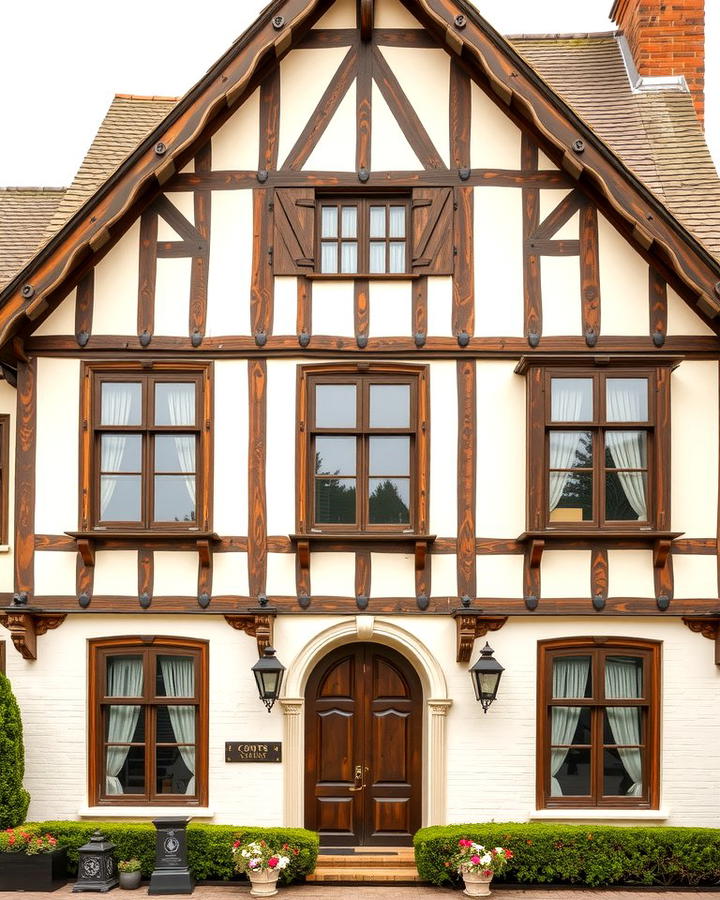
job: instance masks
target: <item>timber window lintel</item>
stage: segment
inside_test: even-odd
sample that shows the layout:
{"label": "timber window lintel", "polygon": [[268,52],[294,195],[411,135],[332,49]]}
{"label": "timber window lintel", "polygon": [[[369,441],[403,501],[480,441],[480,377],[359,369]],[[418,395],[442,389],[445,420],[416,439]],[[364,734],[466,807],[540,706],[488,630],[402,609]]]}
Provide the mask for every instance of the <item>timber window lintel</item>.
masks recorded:
{"label": "timber window lintel", "polygon": [[457,635],[456,658],[457,662],[469,662],[475,639],[486,635],[490,632],[498,631],[507,621],[508,616],[495,616],[485,615],[482,610],[474,610],[466,608],[453,610],[452,616],[455,620]]}
{"label": "timber window lintel", "polygon": [[0,609],[0,624],[4,625],[10,632],[12,641],[16,649],[26,660],[37,660],[37,637],[60,626],[66,618],[66,614],[61,614],[46,611],[40,608],[25,606],[19,603]]}
{"label": "timber window lintel", "polygon": [[260,607],[247,610],[241,613],[225,614],[226,621],[234,629],[245,632],[248,636],[256,638],[259,658],[263,656],[265,648],[273,646],[274,630],[274,622],[277,615],[277,609],[273,607]]}

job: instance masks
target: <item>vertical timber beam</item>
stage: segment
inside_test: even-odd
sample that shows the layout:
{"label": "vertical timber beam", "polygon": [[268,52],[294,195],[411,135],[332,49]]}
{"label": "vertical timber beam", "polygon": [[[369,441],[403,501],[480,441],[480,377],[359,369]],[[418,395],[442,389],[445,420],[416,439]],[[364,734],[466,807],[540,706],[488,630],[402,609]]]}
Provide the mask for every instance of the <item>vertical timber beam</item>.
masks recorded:
{"label": "vertical timber beam", "polygon": [[650,335],[656,347],[660,347],[664,345],[667,334],[667,284],[655,268],[649,266],[649,325]]}
{"label": "vertical timber beam", "polygon": [[280,69],[277,65],[263,82],[260,91],[260,116],[259,153],[258,170],[263,171],[272,171],[277,170],[280,110]]}
{"label": "vertical timber beam", "polygon": [[15,573],[14,588],[17,595],[26,595],[26,600],[32,597],[34,590],[34,545],[35,479],[37,416],[37,359],[18,360],[17,375],[17,419],[15,497],[15,548],[14,561]]}
{"label": "vertical timber beam", "polygon": [[452,58],[450,72],[450,107],[449,118],[451,166],[459,170],[470,168],[471,125],[472,116],[471,109],[471,83],[469,77],[456,60]]}
{"label": "vertical timber beam", "polygon": [[251,596],[256,597],[266,592],[267,549],[266,474],[267,369],[265,359],[250,359],[248,363],[249,407],[249,450],[248,495],[249,501],[248,552],[249,591]]}
{"label": "vertical timber beam", "polygon": [[476,492],[476,365],[475,360],[458,360],[457,365],[458,405],[458,488],[457,570],[458,596],[476,597],[475,514]]}
{"label": "vertical timber beam", "polygon": [[[530,243],[539,225],[539,190],[535,188],[522,187],[523,224],[523,271],[524,293],[524,326],[525,334],[531,347],[538,346],[542,333],[542,304],[539,254],[533,253]],[[538,171],[538,148],[524,132],[521,141],[521,165],[523,173],[529,174]]]}
{"label": "vertical timber beam", "polygon": [[354,320],[355,336],[358,346],[362,348],[366,346],[369,333],[369,318],[370,314],[369,299],[369,279],[358,278],[354,280]]}
{"label": "vertical timber beam", "polygon": [[[189,336],[198,335],[202,338],[205,334],[207,314],[210,244],[211,202],[212,191],[199,187],[194,190],[194,211],[195,227],[202,240],[202,251],[192,257],[191,272],[191,286],[189,316]],[[211,142],[209,141],[195,156],[195,171],[200,177],[199,181],[202,186],[204,176],[209,174],[212,169]]]}
{"label": "vertical timber beam", "polygon": [[154,330],[154,312],[156,288],[158,216],[154,209],[147,209],[142,213],[140,225],[139,267],[138,288],[137,327],[138,337],[146,336],[151,337]]}
{"label": "vertical timber beam", "polygon": [[600,295],[599,248],[597,211],[593,204],[587,203],[580,209],[580,259],[582,322],[583,333],[588,346],[595,346],[600,335],[601,314]]}
{"label": "vertical timber beam", "polygon": [[272,193],[267,189],[254,189],[253,194],[253,248],[250,308],[252,333],[257,342],[262,334],[266,338],[272,331],[274,280],[271,262],[272,228],[273,217],[270,212],[269,205]]}
{"label": "vertical timber beam", "polygon": [[92,333],[94,298],[94,269],[91,269],[78,283],[76,294],[75,321],[75,334],[81,346],[85,345]]}
{"label": "vertical timber beam", "polygon": [[154,583],[154,551],[142,548],[138,552],[138,597],[140,598],[144,596],[151,600],[153,595]]}
{"label": "vertical timber beam", "polygon": [[[358,50],[356,93],[356,118],[357,126],[356,149],[356,169],[359,173],[363,169],[369,172],[371,167],[372,119],[372,96],[373,54],[372,45],[370,41],[372,36],[372,24],[370,24],[370,38],[363,37]],[[360,0],[361,8],[357,11],[361,20],[363,13],[362,6],[364,0]],[[372,8],[369,16],[372,23]]]}

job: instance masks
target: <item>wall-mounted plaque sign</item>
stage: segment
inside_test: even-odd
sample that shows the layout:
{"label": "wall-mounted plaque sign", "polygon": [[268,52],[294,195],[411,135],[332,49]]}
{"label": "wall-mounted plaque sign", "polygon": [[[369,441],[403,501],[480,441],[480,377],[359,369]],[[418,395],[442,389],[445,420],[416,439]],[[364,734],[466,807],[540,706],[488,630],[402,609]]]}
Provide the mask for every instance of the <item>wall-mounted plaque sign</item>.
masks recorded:
{"label": "wall-mounted plaque sign", "polygon": [[253,741],[241,742],[234,741],[225,743],[225,756],[226,762],[282,762],[282,744],[278,742],[257,742]]}

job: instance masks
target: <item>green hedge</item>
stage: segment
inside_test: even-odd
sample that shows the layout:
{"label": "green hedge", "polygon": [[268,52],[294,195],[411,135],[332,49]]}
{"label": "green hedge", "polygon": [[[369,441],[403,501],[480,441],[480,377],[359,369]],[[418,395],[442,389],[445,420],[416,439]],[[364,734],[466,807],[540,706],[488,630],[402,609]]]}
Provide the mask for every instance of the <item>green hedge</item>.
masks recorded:
{"label": "green hedge", "polygon": [[512,850],[514,857],[498,880],[516,883],[567,883],[591,886],[614,885],[658,885],[706,886],[720,884],[720,830],[696,828],[584,826],[549,824],[486,823],[428,827],[417,832],[414,839],[416,864],[421,878],[437,885],[458,883],[460,876],[445,864],[455,851],[459,838],[468,838],[487,846],[502,846]]}
{"label": "green hedge", "polygon": [[[262,839],[281,846],[286,843],[299,850],[298,855],[290,854],[290,865],[281,873],[284,883],[300,880],[315,869],[319,842],[317,833],[297,828],[261,828],[225,825],[190,824],[187,831],[189,869],[197,881],[214,880],[229,880],[235,877],[231,848],[234,840]],[[27,831],[49,833],[56,837],[61,845],[68,848],[68,869],[70,876],[77,873],[78,849],[87,842],[97,828],[117,847],[115,853],[118,861],[135,857],[141,861],[143,876],[149,877],[154,868],[156,831],[152,823],[69,821],[27,823]]]}
{"label": "green hedge", "polygon": [[22,723],[19,708],[11,688],[10,680],[0,672],[0,830],[17,827],[23,822],[29,806],[30,796],[23,786],[24,768],[24,752]]}

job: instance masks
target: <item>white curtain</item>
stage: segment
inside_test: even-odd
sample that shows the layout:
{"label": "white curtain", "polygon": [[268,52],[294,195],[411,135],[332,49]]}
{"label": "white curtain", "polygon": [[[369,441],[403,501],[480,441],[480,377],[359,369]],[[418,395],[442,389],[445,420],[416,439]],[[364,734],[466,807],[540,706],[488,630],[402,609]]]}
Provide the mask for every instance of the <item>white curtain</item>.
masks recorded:
{"label": "white curtain", "polygon": [[[102,405],[101,418],[103,425],[127,425],[130,417],[133,397],[134,384],[129,384],[125,386],[121,383],[115,383],[112,390],[102,393]],[[104,473],[117,472],[121,464],[127,441],[127,437],[123,435],[110,435],[104,434],[101,439],[101,468]],[[100,515],[103,519],[116,489],[118,482],[116,478],[106,476],[101,478],[101,505]]]}
{"label": "white curtain", "polygon": [[[115,658],[108,662],[107,676],[108,680],[108,697],[137,697],[142,695],[143,681],[143,668],[141,659],[127,658]],[[132,740],[141,710],[139,705],[110,706],[108,713],[108,743],[119,742],[127,744]],[[107,750],[106,763],[106,795],[116,795],[124,793],[121,782],[117,777],[125,762],[130,748],[126,746],[109,746]]]}
{"label": "white curtain", "polygon": [[[576,388],[571,384],[563,384],[560,388],[560,380],[555,380],[552,386],[552,416],[554,420],[566,422],[580,421],[583,397],[582,388]],[[550,469],[570,468],[580,445],[579,432],[571,432],[553,431],[550,443]],[[549,482],[549,511],[553,511],[558,506],[570,474],[569,472],[551,472]]]}
{"label": "white curtain", "polygon": [[[644,432],[615,432],[608,430],[606,434],[606,445],[617,468],[643,469],[643,444]],[[642,396],[639,392],[628,389],[624,390],[614,385],[612,389],[607,391],[607,410],[608,420],[613,422],[632,421],[640,421],[647,418],[645,411],[641,408]],[[624,493],[630,505],[641,521],[647,519],[647,508],[643,472],[618,472],[618,478]]]}
{"label": "white curtain", "polygon": [[[160,664],[167,697],[194,697],[194,663],[193,658],[169,656],[160,656]],[[195,706],[178,706],[168,705],[168,711],[175,738],[180,743],[195,744]],[[187,786],[185,793],[191,795],[195,793],[195,746],[179,746],[179,750],[184,763],[192,774]]]}
{"label": "white curtain", "polygon": [[[170,423],[174,426],[191,425],[195,424],[195,391],[186,389],[187,385],[178,385],[176,390],[170,389],[167,394]],[[196,501],[195,460],[195,436],[178,436],[174,440],[181,471],[187,474],[184,480],[186,489],[194,510]]]}
{"label": "white curtain", "polygon": [[[642,666],[638,666],[634,660],[616,659],[608,658],[606,662],[605,674],[606,698],[638,698],[642,696]],[[607,707],[607,713],[615,744],[636,745],[640,744],[640,720],[641,710],[637,707]],[[630,796],[642,796],[642,761],[639,747],[626,747],[617,749],[623,765],[633,783],[626,793]]]}
{"label": "white curtain", "polygon": [[[590,665],[590,657],[562,657],[554,660],[553,669],[553,699],[584,697]],[[553,745],[571,743],[580,717],[581,707],[552,707],[552,729],[551,740]],[[556,777],[568,754],[568,747],[551,749],[551,796],[563,796],[562,788]]]}

